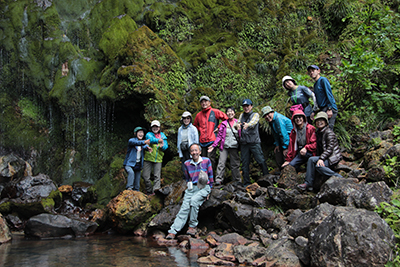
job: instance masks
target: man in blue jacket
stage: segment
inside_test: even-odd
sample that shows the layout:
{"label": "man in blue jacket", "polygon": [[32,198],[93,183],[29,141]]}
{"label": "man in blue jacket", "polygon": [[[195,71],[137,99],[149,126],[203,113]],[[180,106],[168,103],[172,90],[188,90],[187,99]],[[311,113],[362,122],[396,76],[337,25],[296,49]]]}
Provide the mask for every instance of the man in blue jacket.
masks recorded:
{"label": "man in blue jacket", "polygon": [[[319,107],[319,111],[323,111],[327,113],[329,120],[329,127],[333,130],[336,117],[338,113],[338,109],[334,98],[330,84],[327,78],[321,76],[319,67],[315,65],[309,65],[307,69],[309,76],[315,81],[314,86],[314,91],[318,107]],[[314,115],[314,111],[310,117],[313,121]]]}
{"label": "man in blue jacket", "polygon": [[274,150],[276,162],[280,169],[284,162],[288,151],[288,147],[290,139],[289,136],[291,131],[293,127],[291,120],[283,115],[274,111],[270,106],[267,106],[262,109],[262,117],[266,119],[271,125],[274,138],[274,142],[275,148]]}

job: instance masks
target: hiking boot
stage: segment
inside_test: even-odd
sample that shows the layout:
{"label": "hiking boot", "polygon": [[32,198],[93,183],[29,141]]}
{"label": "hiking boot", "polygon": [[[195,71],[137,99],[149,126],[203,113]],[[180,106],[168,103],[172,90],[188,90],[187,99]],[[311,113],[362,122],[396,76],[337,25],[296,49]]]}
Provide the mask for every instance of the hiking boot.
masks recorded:
{"label": "hiking boot", "polygon": [[166,237],[166,239],[171,240],[169,239],[174,239],[175,238],[175,234],[171,233],[169,233]]}
{"label": "hiking boot", "polygon": [[304,184],[299,184],[297,187],[302,190],[304,191],[307,190],[309,191],[313,191],[313,187],[308,185],[307,183],[302,183]]}
{"label": "hiking boot", "polygon": [[188,232],[187,230],[186,234],[189,235],[193,237],[195,237],[197,232],[196,228],[190,227],[189,226]]}

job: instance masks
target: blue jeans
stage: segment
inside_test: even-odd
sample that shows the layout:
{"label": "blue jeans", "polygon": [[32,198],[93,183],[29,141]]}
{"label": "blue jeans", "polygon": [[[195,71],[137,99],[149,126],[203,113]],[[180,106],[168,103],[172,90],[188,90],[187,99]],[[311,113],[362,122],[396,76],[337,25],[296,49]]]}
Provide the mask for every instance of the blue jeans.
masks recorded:
{"label": "blue jeans", "polygon": [[173,223],[170,228],[169,233],[177,234],[185,225],[189,217],[189,227],[196,227],[198,224],[198,213],[200,207],[206,199],[211,190],[210,186],[206,185],[203,189],[199,189],[194,183],[192,190],[186,189],[182,205]]}
{"label": "blue jeans", "polygon": [[126,189],[131,188],[136,191],[139,191],[140,187],[140,182],[141,170],[133,170],[133,167],[127,166],[125,166],[125,170],[127,171],[128,175]]}
{"label": "blue jeans", "polygon": [[289,164],[289,165],[293,166],[296,170],[297,171],[299,171],[299,167],[303,164],[307,162],[308,160],[312,155],[312,153],[311,152],[307,152],[306,155],[302,156],[299,151],[297,154]]}
{"label": "blue jeans", "polygon": [[325,167],[320,166],[316,166],[317,161],[319,160],[319,156],[313,156],[308,159],[306,176],[305,183],[309,186],[313,186],[313,184],[315,176],[315,171],[317,171],[321,174],[329,177],[333,176],[342,177],[341,175],[337,173],[330,169],[329,161],[327,160],[324,161]]}
{"label": "blue jeans", "polygon": [[241,158],[242,162],[243,178],[244,185],[246,185],[250,184],[249,172],[249,168],[251,155],[250,153],[252,153],[256,161],[262,168],[263,175],[267,175],[268,173],[268,168],[265,162],[261,146],[258,142],[253,144],[242,144],[241,147]]}

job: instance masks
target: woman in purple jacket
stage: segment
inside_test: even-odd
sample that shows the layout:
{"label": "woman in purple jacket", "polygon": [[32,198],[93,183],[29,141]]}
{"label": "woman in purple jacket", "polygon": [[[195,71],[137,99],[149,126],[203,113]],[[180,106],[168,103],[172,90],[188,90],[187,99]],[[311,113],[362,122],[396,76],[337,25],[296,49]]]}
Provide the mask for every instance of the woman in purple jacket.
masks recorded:
{"label": "woman in purple jacket", "polygon": [[225,165],[229,154],[230,157],[230,161],[232,172],[232,180],[236,182],[241,182],[241,177],[239,169],[240,164],[239,149],[239,142],[241,130],[237,130],[233,126],[238,120],[234,118],[235,116],[235,111],[233,107],[226,108],[226,113],[229,119],[222,122],[216,139],[212,145],[208,149],[209,153],[215,148],[219,145],[220,151],[220,155],[218,164],[217,169],[217,173],[215,183],[216,186],[222,184],[224,179]]}

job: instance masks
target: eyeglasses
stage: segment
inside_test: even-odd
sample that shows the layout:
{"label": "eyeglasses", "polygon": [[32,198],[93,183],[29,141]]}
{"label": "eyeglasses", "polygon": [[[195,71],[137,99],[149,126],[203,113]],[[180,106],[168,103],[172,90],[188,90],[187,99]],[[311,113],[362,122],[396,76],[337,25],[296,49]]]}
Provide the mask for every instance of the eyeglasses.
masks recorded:
{"label": "eyeglasses", "polygon": [[304,118],[300,116],[296,116],[295,115],[294,120],[301,120]]}
{"label": "eyeglasses", "polygon": [[185,120],[188,119],[190,120],[190,117],[185,117],[181,119]]}

